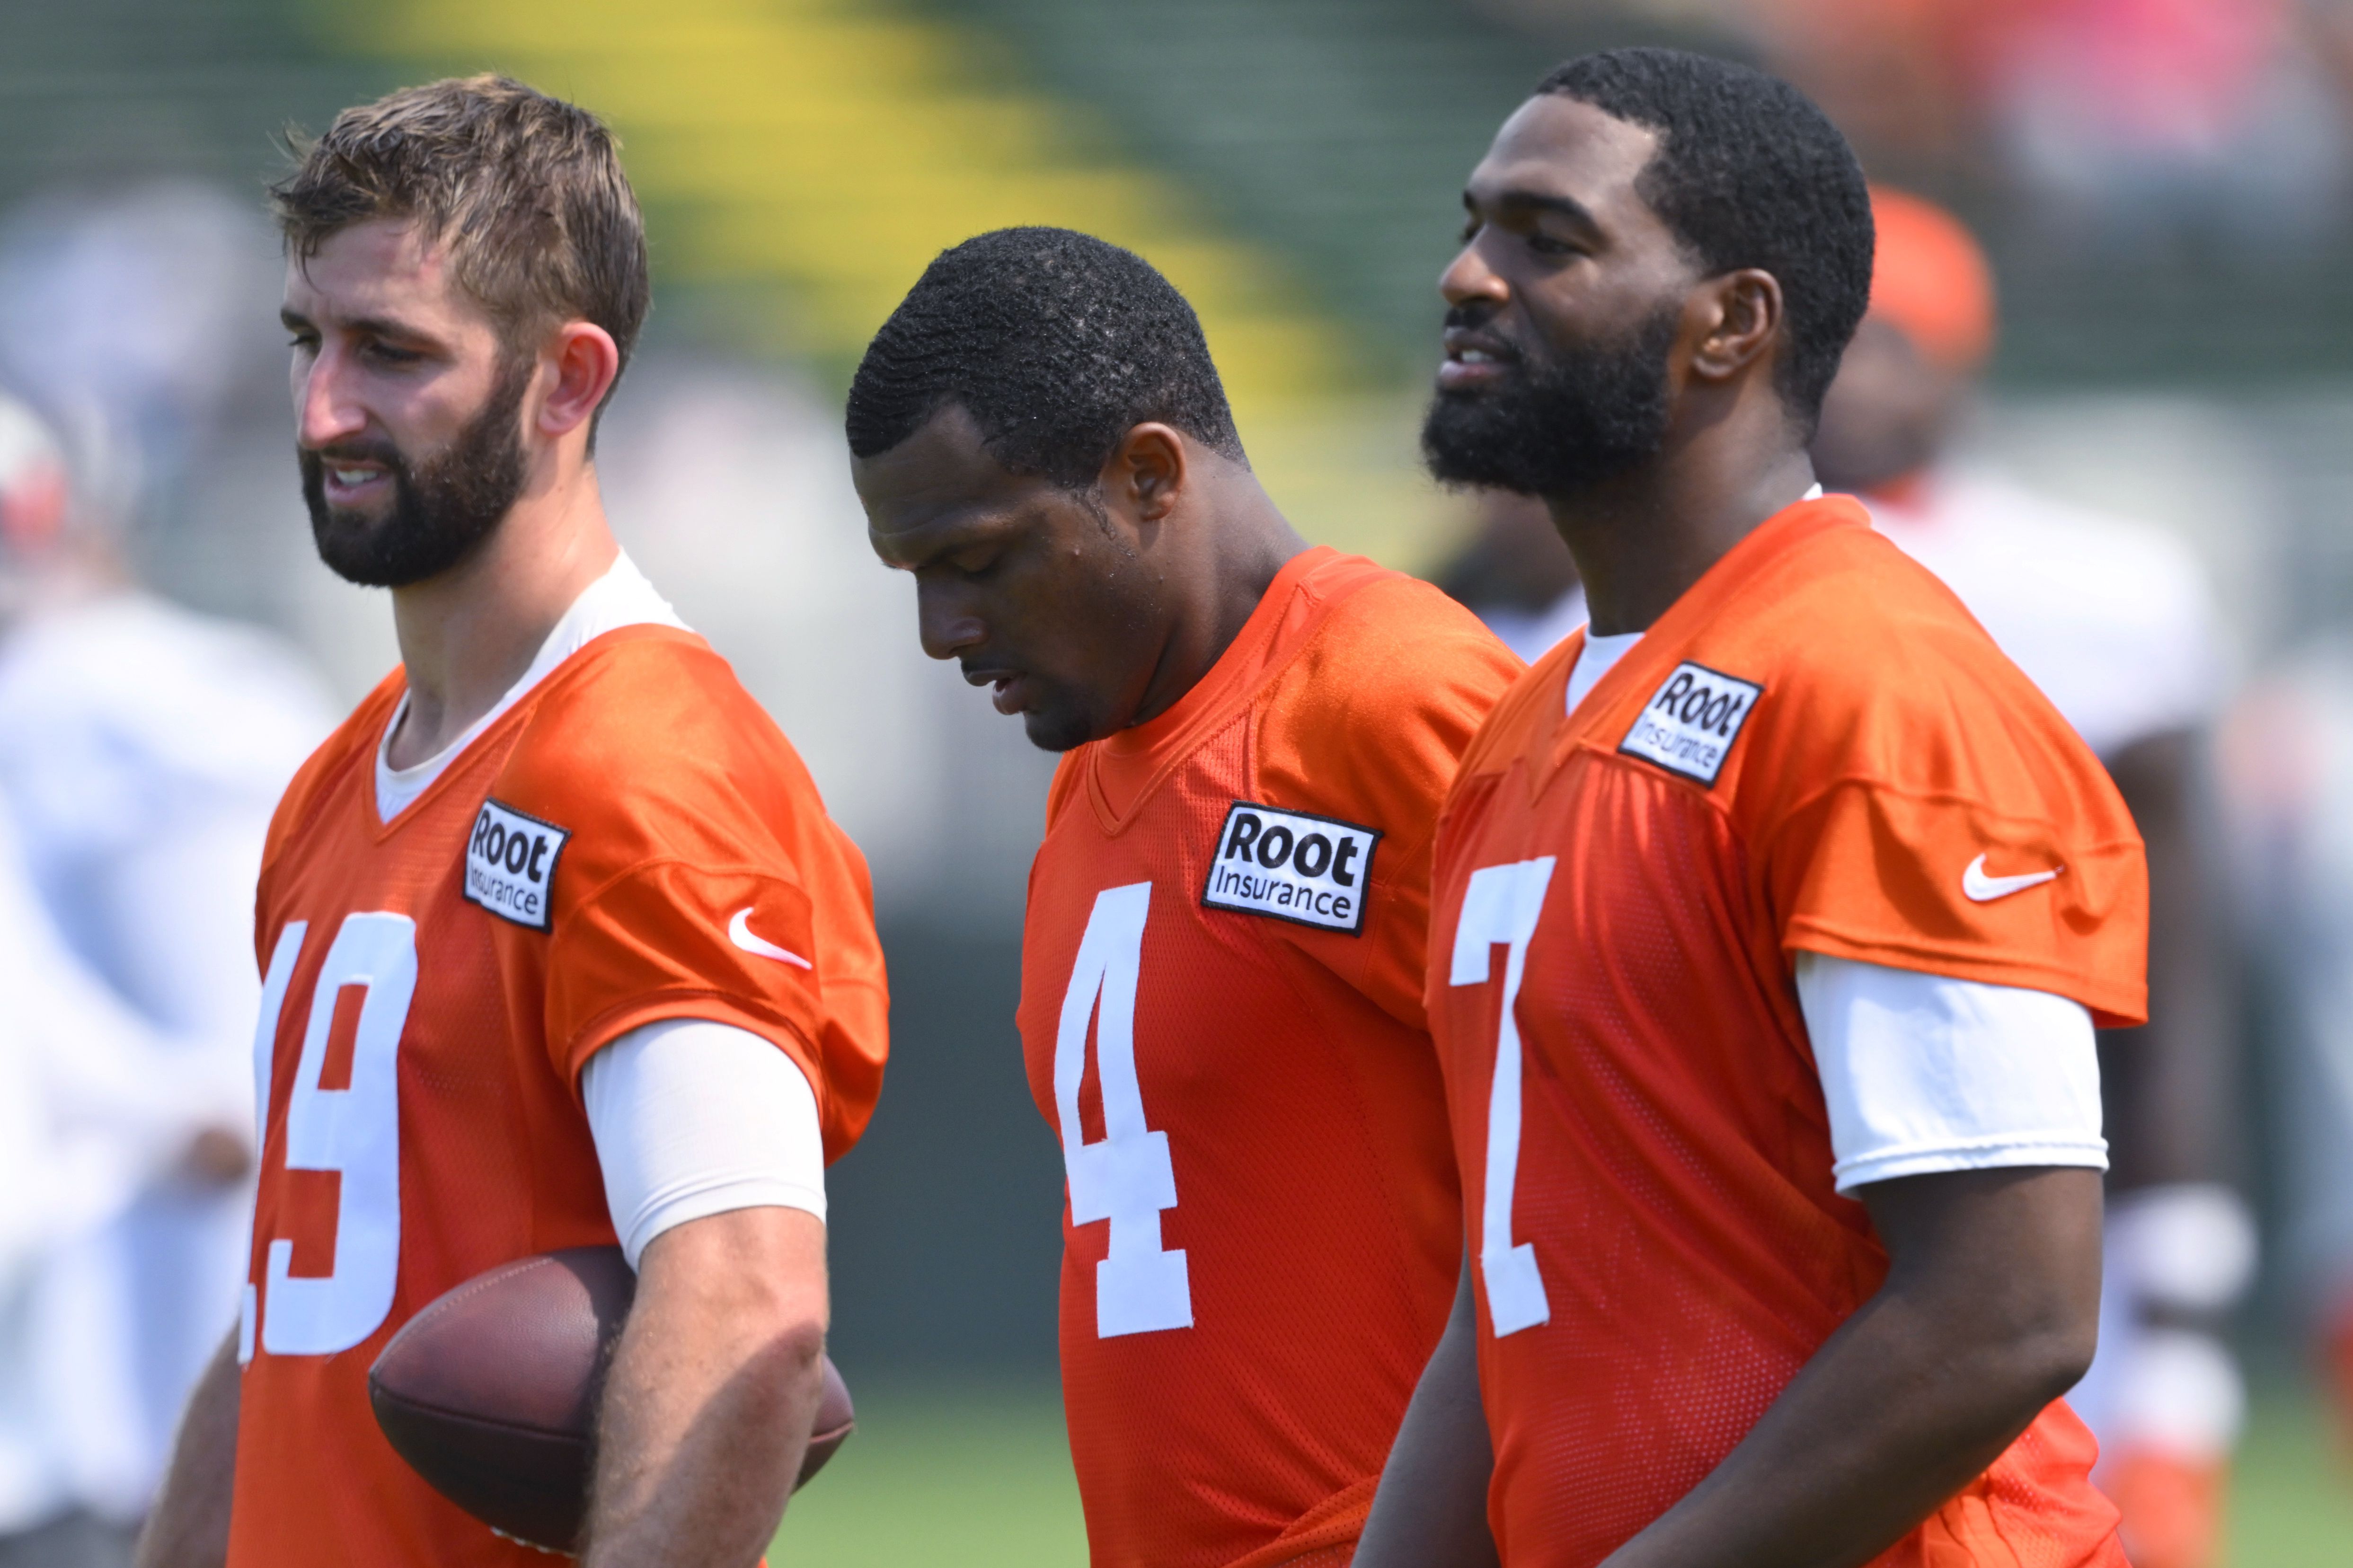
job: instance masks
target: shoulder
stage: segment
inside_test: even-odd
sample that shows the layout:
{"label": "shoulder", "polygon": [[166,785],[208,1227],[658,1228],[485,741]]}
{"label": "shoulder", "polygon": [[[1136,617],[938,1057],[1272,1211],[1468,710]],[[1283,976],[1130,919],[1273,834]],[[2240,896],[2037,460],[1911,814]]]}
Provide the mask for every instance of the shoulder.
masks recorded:
{"label": "shoulder", "polygon": [[665,763],[706,760],[723,764],[744,753],[761,754],[789,747],[769,716],[740,682],[731,666],[698,635],[675,628],[643,624],[610,632],[591,642],[549,677],[541,692],[535,694],[515,754],[522,763],[573,768],[616,764],[630,772],[661,771]]}
{"label": "shoulder", "polygon": [[1523,665],[1471,612],[1427,583],[1364,563],[1371,570],[1357,576],[1261,695],[1263,735],[1312,752],[1337,744],[1436,727],[1451,736],[1450,753],[1456,756],[1478,723],[1519,675]]}
{"label": "shoulder", "polygon": [[[1848,783],[1917,795],[2010,801],[2024,808],[2064,780],[2068,790],[2088,786],[2100,766],[2065,719],[1943,583],[1878,534],[1858,529],[1834,531],[1810,541],[1746,588],[1735,611],[1689,639],[1683,659],[1759,688],[1735,765],[1737,796],[1786,808],[1806,796]],[[1662,697],[1663,689],[1641,694],[1646,705]]]}
{"label": "shoulder", "polygon": [[1403,810],[1398,793],[1435,805],[1477,729],[1523,670],[1519,660],[1470,612],[1429,584],[1362,562],[1315,629],[1261,691],[1259,700],[1258,758],[1261,778],[1296,792],[1303,805],[1344,816],[1371,809]]}
{"label": "shoulder", "polygon": [[607,633],[559,668],[534,699],[492,792],[503,805],[570,831],[591,829],[616,847],[649,856],[670,852],[706,857],[752,829],[769,838],[798,820],[824,816],[814,783],[781,730],[743,687],[725,660],[691,632],[641,625]]}

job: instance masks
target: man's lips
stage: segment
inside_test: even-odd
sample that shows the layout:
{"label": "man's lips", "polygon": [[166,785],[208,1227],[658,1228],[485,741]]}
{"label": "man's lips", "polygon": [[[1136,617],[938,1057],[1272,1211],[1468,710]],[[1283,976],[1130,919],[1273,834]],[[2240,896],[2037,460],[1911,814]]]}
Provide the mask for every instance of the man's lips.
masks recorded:
{"label": "man's lips", "polygon": [[1504,377],[1517,362],[1519,357],[1510,345],[1492,335],[1463,328],[1448,328],[1443,335],[1443,356],[1436,380],[1440,391],[1468,391],[1482,387]]}
{"label": "man's lips", "polygon": [[391,466],[381,459],[321,453],[318,457],[327,498],[332,501],[343,502],[358,500],[374,494],[391,480]]}
{"label": "man's lips", "polygon": [[997,711],[1008,716],[1021,711],[1026,705],[1025,695],[1026,677],[1023,671],[1003,668],[966,668],[963,673],[969,685],[992,687],[991,700]]}

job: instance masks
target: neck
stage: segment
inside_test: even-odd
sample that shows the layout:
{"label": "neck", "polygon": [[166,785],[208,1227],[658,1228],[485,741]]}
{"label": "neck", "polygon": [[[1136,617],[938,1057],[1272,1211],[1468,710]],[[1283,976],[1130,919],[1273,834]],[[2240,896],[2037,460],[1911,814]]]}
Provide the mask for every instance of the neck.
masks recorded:
{"label": "neck", "polygon": [[1142,724],[1167,710],[1202,680],[1240,634],[1283,565],[1308,548],[1247,468],[1232,464],[1203,485],[1197,517],[1170,519],[1195,558],[1183,563],[1185,578],[1199,589],[1184,596],[1130,724]]}
{"label": "neck", "polygon": [[432,578],[393,591],[395,624],[409,693],[409,707],[391,739],[388,760],[395,768],[413,766],[438,754],[491,710],[525,672],[552,630],[582,592],[609,570],[619,552],[605,517],[593,467],[581,462],[567,479],[533,483],[481,545],[461,563]]}
{"label": "neck", "polygon": [[1605,637],[1646,629],[1742,539],[1776,513],[1799,500],[1815,481],[1807,452],[1790,444],[1777,397],[1763,410],[1736,406],[1727,417],[1684,419],[1693,433],[1671,436],[1662,455],[1642,468],[1575,495],[1546,499],[1584,583],[1592,632]]}

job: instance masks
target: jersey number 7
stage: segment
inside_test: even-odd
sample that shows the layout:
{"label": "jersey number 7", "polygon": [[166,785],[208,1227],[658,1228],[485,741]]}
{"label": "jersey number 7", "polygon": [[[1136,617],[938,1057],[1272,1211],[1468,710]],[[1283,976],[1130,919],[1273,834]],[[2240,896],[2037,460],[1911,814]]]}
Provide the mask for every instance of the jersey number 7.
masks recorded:
{"label": "jersey number 7", "polygon": [[1548,1321],[1549,1303],[1531,1244],[1511,1242],[1512,1215],[1521,1142],[1524,1053],[1514,1014],[1526,959],[1556,862],[1553,856],[1480,868],[1466,887],[1451,954],[1450,983],[1454,985],[1482,984],[1490,980],[1493,945],[1507,945],[1497,1046],[1489,1107],[1479,1256],[1493,1331],[1498,1338]]}
{"label": "jersey number 7", "polygon": [[[1109,1255],[1096,1265],[1096,1310],[1099,1338],[1192,1326],[1193,1319],[1186,1252],[1162,1247],[1160,1215],[1178,1203],[1166,1133],[1147,1128],[1135,1065],[1134,1026],[1142,944],[1152,884],[1144,882],[1102,890],[1092,908],[1060,1014],[1054,1061],[1054,1085],[1073,1225],[1109,1221]],[[1102,1142],[1086,1142],[1078,1107],[1091,1018],[1093,1022],[1105,1136]]]}
{"label": "jersey number 7", "polygon": [[[418,978],[414,921],[406,915],[372,911],[344,917],[316,978],[288,1105],[283,1142],[285,1169],[339,1173],[332,1272],[320,1278],[292,1274],[292,1240],[268,1238],[266,1279],[247,1284],[240,1325],[240,1360],[252,1360],[258,1315],[260,1349],[278,1355],[331,1354],[365,1342],[388,1316],[395,1297],[400,1236],[396,1052]],[[267,972],[254,1047],[258,1121],[266,1132],[277,1037],[308,922],[292,921],[282,928]],[[328,1085],[330,1039],[341,994],[353,986],[362,990],[345,1082]]]}

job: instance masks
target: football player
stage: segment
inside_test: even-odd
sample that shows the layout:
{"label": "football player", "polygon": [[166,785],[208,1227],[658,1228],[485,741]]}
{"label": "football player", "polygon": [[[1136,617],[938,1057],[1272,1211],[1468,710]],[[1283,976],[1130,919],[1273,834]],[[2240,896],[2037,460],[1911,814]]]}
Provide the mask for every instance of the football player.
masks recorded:
{"label": "football player", "polygon": [[1521,1565],[2122,1564],[2114,1510],[2089,1485],[2093,1440],[2060,1398],[2090,1361],[2097,1317],[2103,1144],[2094,1028],[2142,1019],[2147,879],[2134,826],[2095,757],[1944,586],[1874,531],[1858,502],[1820,494],[1805,444],[1871,287],[1872,223],[1863,176],[1838,131],[1794,89],[1751,69],[1678,51],[1632,48],[1570,60],[1506,121],[1468,183],[1465,245],[1444,276],[1444,359],[1423,439],[1438,476],[1543,496],[1578,563],[1592,621],[1532,668],[1482,730],[1448,798],[1433,884],[1429,1010],[1448,1086],[1473,1265],[1393,1453],[1356,1568],[1494,1562]]}
{"label": "football player", "polygon": [[2072,1401],[2102,1443],[2095,1481],[2121,1508],[2123,1539],[2137,1568],[2209,1568],[2220,1548],[2222,1485],[2243,1402],[2242,1383],[2220,1330],[2253,1271],[2256,1248],[2253,1215],[2231,1185],[2237,1071],[2211,911],[2221,900],[2202,869],[2198,820],[2203,737],[2225,669],[2204,574],[2187,547],[2146,525],[2069,507],[1952,458],[1948,449],[1994,342],[1996,314],[1991,269],[1975,240],[1954,216],[1915,195],[1878,187],[1872,192],[1877,243],[1871,305],[1827,396],[1812,455],[1822,480],[1863,498],[1881,531],[1940,577],[2103,759],[2148,847],[2152,900],[2151,1024],[2100,1042],[2112,1145],[2100,1351]]}
{"label": "football player", "polygon": [[874,339],[852,384],[846,427],[874,550],[914,579],[923,647],[959,665],[1043,749],[1062,752],[1029,885],[1018,1019],[1032,1095],[1062,1146],[1067,1179],[1060,1339],[1068,1424],[1093,1563],[1219,1568],[1345,1563],[1415,1378],[1444,1320],[1460,1255],[1457,1188],[1419,985],[1434,812],[1464,743],[1519,663],[1467,613],[1425,584],[1300,539],[1253,477],[1194,311],[1158,271],[1132,253],[1071,231],[1027,227],[984,235],[939,256]]}
{"label": "football player", "polygon": [[644,230],[612,138],[592,115],[504,79],[481,77],[406,89],[342,114],[273,192],[289,253],[284,296],[301,481],[322,558],[345,578],[390,589],[403,660],[302,768],[273,821],[259,888],[260,1172],[243,1322],[195,1397],[143,1555],[149,1563],[219,1563],[244,1564],[522,1564],[541,1561],[438,1496],[394,1454],[371,1416],[365,1374],[376,1352],[415,1311],[470,1277],[522,1255],[617,1242],[639,1278],[605,1393],[583,1554],[590,1563],[754,1561],[773,1534],[817,1409],[827,1312],[822,1163],[856,1139],[876,1097],[885,1048],[885,994],[866,870],[784,737],[617,547],[599,502],[593,435],[649,304]]}

